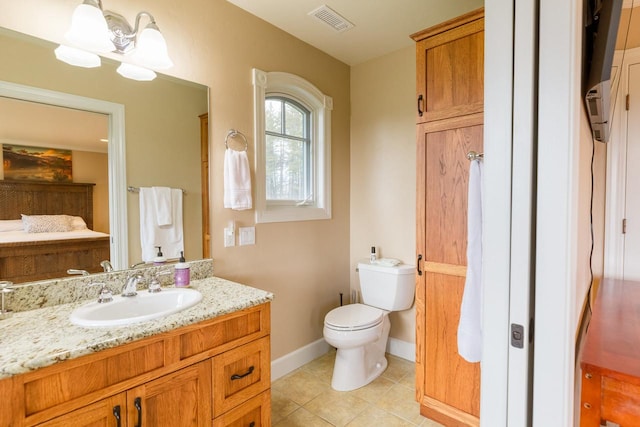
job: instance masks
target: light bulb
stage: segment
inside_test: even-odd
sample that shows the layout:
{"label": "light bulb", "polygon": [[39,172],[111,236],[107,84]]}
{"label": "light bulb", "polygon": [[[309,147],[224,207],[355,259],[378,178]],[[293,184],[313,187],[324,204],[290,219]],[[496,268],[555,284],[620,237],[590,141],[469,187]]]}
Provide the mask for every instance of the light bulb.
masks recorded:
{"label": "light bulb", "polygon": [[140,81],[150,81],[156,79],[156,73],[149,69],[132,64],[126,63],[121,63],[117,70],[118,74],[122,75],[124,77],[135,80]]}

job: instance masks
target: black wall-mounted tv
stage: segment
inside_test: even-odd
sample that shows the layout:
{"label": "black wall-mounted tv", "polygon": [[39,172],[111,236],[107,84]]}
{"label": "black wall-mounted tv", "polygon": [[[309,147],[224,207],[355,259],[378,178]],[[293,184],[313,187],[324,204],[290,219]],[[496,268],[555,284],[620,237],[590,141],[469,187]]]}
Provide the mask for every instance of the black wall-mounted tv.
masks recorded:
{"label": "black wall-mounted tv", "polygon": [[609,115],[610,111],[611,68],[613,59],[623,0],[584,0],[584,28],[582,86],[591,127],[594,139],[604,143],[608,141],[610,133]]}

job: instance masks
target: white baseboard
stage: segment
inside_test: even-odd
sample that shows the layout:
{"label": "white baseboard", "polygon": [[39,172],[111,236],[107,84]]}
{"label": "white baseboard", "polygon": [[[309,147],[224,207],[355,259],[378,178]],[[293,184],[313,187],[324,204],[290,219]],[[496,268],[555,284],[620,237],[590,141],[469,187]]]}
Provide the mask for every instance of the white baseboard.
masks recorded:
{"label": "white baseboard", "polygon": [[[327,353],[331,348],[324,339],[320,339],[311,343],[281,357],[271,362],[271,380],[274,381],[280,378],[317,358]],[[415,363],[415,344],[390,337],[387,344],[387,353],[393,355]]]}
{"label": "white baseboard", "polygon": [[415,358],[416,350],[415,343],[403,341],[389,336],[386,352],[390,354],[415,363]]}
{"label": "white baseboard", "polygon": [[274,381],[319,357],[327,353],[331,348],[324,339],[320,339],[311,343],[281,357],[271,362],[271,380]]}

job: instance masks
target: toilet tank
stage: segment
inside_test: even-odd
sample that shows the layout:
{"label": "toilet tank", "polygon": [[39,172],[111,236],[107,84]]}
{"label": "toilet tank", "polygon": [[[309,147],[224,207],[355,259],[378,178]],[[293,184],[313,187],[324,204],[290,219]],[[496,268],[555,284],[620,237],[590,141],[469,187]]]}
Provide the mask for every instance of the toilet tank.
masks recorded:
{"label": "toilet tank", "polygon": [[415,289],[415,267],[410,265],[402,264],[393,267],[389,267],[372,264],[365,262],[360,262],[358,268],[362,300],[364,304],[380,308],[389,311],[397,311],[409,309],[413,304]]}

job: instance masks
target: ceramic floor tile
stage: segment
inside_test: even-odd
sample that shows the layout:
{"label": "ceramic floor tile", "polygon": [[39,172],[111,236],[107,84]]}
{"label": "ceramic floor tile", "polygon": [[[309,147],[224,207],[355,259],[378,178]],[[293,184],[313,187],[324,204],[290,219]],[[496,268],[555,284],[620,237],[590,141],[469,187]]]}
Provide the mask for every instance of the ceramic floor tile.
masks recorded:
{"label": "ceramic floor tile", "polygon": [[378,401],[376,406],[384,410],[394,414],[414,424],[420,424],[424,419],[420,414],[419,404],[415,400],[415,393],[414,389],[406,387],[396,384]]}
{"label": "ceramic floor tile", "polygon": [[400,358],[387,354],[386,356],[388,363],[387,369],[383,372],[382,376],[396,382],[410,373],[415,372],[415,364],[404,359]]}
{"label": "ceramic floor tile", "polygon": [[347,424],[347,427],[369,427],[373,426],[388,427],[414,427],[415,425],[395,415],[373,406],[366,409],[353,420]]}
{"label": "ceramic floor tile", "polygon": [[305,405],[304,408],[327,421],[333,425],[339,427],[345,426],[357,416],[368,406],[367,402],[355,396],[348,392],[339,392],[331,389],[324,392]]}
{"label": "ceramic floor tile", "polygon": [[332,350],[325,355],[320,357],[309,363],[300,368],[316,376],[322,380],[330,384],[332,377],[335,360],[335,350]]}
{"label": "ceramic floor tile", "polygon": [[384,396],[395,383],[387,378],[380,376],[368,385],[352,391],[349,393],[359,398],[371,403],[376,403],[383,396]]}
{"label": "ceramic floor tile", "polygon": [[272,385],[272,389],[279,393],[283,396],[300,405],[304,405],[323,392],[330,389],[330,385],[304,370],[299,369],[278,380]]}
{"label": "ceramic floor tile", "polygon": [[443,427],[440,423],[422,417],[419,413],[419,404],[414,400],[415,388],[415,364],[387,354],[388,365],[387,370],[378,378],[371,383],[359,389],[349,392],[338,392],[331,389],[330,384],[335,358],[335,349],[327,353],[297,370],[272,383],[272,422],[274,427],[289,427],[306,426],[315,427],[340,426],[357,427],[361,426],[388,427],[402,426]]}
{"label": "ceramic floor tile", "polygon": [[330,427],[333,425],[303,408],[299,408],[287,417],[273,424],[273,427]]}
{"label": "ceramic floor tile", "polygon": [[300,406],[276,390],[272,390],[271,397],[271,419],[274,424],[288,416],[300,407]]}

